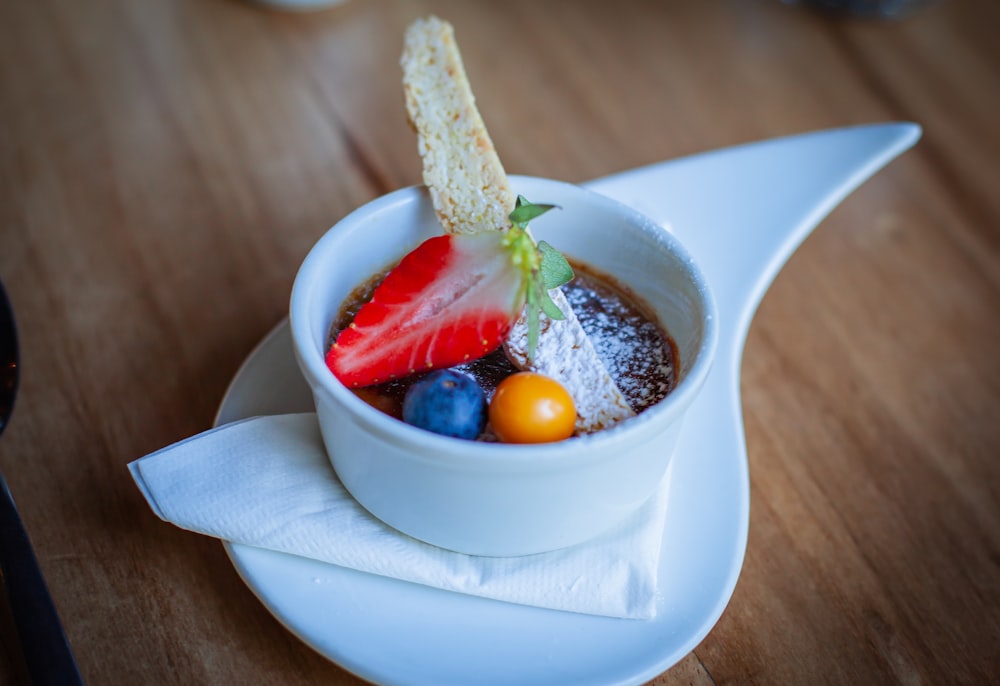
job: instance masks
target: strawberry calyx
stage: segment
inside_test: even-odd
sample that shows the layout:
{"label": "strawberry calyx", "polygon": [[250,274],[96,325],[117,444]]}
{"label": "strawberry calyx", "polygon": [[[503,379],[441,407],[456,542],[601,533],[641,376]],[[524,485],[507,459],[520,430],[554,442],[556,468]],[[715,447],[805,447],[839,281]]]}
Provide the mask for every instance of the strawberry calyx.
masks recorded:
{"label": "strawberry calyx", "polygon": [[574,276],[573,270],[563,255],[545,241],[541,241],[536,245],[527,230],[528,222],[558,206],[547,204],[536,204],[519,195],[514,209],[510,215],[512,226],[507,232],[510,243],[514,244],[514,262],[521,264],[525,274],[526,292],[525,314],[528,332],[527,356],[529,361],[533,360],[540,329],[540,317],[542,313],[554,320],[562,320],[566,317],[549,295],[549,291],[559,287],[570,281]]}

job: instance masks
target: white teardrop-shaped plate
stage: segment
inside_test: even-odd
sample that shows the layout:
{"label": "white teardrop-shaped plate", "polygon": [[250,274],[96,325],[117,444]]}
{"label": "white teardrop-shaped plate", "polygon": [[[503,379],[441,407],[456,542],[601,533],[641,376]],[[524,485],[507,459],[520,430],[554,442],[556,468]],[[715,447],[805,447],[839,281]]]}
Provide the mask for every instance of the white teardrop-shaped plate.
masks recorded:
{"label": "white teardrop-shaped plate", "polygon": [[[739,393],[740,363],[746,332],[759,301],[781,266],[813,228],[851,191],[920,138],[919,126],[900,122],[818,132],[705,153],[613,175],[586,185],[639,209],[673,231],[699,261],[717,297],[720,321],[720,354],[703,391],[689,411],[669,478],[669,501],[663,545],[657,618],[648,621],[611,619],[525,607],[442,591],[279,553],[226,543],[226,548],[237,570],[262,603],[295,635],[334,662],[369,681],[382,684],[504,684],[529,685],[640,684],[665,671],[698,645],[719,619],[734,590],[746,548],[749,518],[749,477]],[[295,365],[287,323],[283,322],[254,350],[235,377],[221,405],[216,424],[254,415],[312,410],[310,394]]]}

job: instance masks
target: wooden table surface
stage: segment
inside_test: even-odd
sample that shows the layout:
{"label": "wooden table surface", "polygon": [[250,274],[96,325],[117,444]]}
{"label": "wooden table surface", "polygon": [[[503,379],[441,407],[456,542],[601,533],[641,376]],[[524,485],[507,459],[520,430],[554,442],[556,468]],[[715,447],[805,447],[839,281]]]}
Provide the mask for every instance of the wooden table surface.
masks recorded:
{"label": "wooden table surface", "polygon": [[[1000,6],[990,0],[940,0],[899,21],[836,18],[776,0],[704,2],[486,2],[355,0],[321,13],[287,14],[232,0],[39,0],[0,3],[0,273],[18,316],[23,356],[21,389],[12,422],[0,441],[0,465],[16,497],[84,677],[91,684],[354,684],[358,679],[314,652],[280,625],[240,580],[219,543],[160,522],[149,510],[126,470],[128,461],[209,427],[226,386],[249,351],[285,315],[291,280],[310,245],[336,220],[364,201],[421,179],[415,139],[404,119],[398,62],[403,28],[430,11],[453,22],[481,110],[509,172],[583,181],[649,163],[745,142],[853,124],[909,119],[924,126],[923,140],[854,193],[815,230],[780,273],[756,314],[745,349],[742,384],[751,484],[750,538],[738,586],[722,618],[700,645],[654,684],[986,684],[1000,675],[1000,80]],[[16,683],[23,675],[7,618],[0,655],[0,683]]]}

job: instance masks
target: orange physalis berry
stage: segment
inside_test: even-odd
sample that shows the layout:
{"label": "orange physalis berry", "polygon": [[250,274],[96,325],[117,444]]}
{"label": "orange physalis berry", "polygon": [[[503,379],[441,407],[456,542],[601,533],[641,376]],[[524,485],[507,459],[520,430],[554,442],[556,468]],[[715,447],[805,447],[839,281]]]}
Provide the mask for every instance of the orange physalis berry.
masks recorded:
{"label": "orange physalis berry", "polygon": [[493,431],[501,441],[509,443],[539,443],[561,441],[573,435],[576,418],[576,410],[572,397],[562,384],[548,376],[532,372],[519,372],[508,377],[499,384],[489,405],[489,418]]}

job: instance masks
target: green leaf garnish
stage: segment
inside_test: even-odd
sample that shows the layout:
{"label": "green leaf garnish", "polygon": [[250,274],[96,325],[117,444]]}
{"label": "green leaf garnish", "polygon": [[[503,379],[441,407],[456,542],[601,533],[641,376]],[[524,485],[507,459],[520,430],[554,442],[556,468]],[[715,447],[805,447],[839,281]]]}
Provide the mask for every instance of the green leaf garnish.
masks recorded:
{"label": "green leaf garnish", "polygon": [[[549,290],[562,286],[574,277],[573,270],[563,255],[544,240],[535,245],[526,230],[529,222],[558,206],[550,204],[536,204],[519,195],[516,200],[515,209],[508,215],[513,225],[509,232],[509,242],[514,248],[515,258],[525,271],[527,279],[527,286],[525,303],[528,332],[528,360],[533,359],[540,331],[540,314],[544,312],[552,320],[562,320],[566,317],[549,295]],[[525,242],[530,243],[530,251],[524,248]]]}
{"label": "green leaf garnish", "polygon": [[536,348],[539,335],[540,323],[538,297],[538,291],[534,288],[529,288],[526,301],[526,313],[528,329],[528,359],[532,361]]}
{"label": "green leaf garnish", "polygon": [[545,241],[540,241],[537,246],[541,256],[540,271],[542,281],[546,289],[558,288],[573,279],[574,273],[569,263],[563,255]]}
{"label": "green leaf garnish", "polygon": [[540,293],[539,302],[540,309],[551,319],[556,320],[565,320],[565,315],[554,302],[546,290],[542,290]]}
{"label": "green leaf garnish", "polygon": [[523,196],[519,195],[516,200],[515,209],[510,213],[509,218],[514,225],[525,228],[529,222],[557,206],[550,204],[536,204],[529,201]]}

